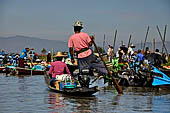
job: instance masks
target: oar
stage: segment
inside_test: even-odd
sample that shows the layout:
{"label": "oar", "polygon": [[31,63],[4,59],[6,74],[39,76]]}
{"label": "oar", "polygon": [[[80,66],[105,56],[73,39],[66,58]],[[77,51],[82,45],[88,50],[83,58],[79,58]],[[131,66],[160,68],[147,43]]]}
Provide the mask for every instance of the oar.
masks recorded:
{"label": "oar", "polygon": [[123,94],[123,91],[120,87],[116,79],[113,78],[108,68],[107,67],[105,62],[102,56],[99,51],[97,46],[93,38],[95,37],[93,36],[91,36],[92,42],[94,45],[99,55],[99,56],[103,62],[106,69],[108,72],[110,78],[111,76],[114,83],[116,89],[119,94]]}

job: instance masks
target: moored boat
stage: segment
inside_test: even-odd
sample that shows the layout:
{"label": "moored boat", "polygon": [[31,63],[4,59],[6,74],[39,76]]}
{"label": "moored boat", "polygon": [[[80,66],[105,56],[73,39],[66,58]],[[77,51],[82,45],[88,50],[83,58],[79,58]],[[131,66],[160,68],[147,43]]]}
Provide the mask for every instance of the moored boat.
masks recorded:
{"label": "moored boat", "polygon": [[5,73],[5,67],[0,67],[0,73]]}
{"label": "moored boat", "polygon": [[7,67],[6,69],[6,73],[12,75],[44,75],[44,70],[35,70],[27,68],[13,67]]}

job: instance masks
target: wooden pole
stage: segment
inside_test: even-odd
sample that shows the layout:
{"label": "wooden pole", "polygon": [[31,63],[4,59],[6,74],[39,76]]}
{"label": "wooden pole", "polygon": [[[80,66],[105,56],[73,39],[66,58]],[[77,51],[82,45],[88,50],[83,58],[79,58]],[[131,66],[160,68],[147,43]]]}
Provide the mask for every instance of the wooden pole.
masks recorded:
{"label": "wooden pole", "polygon": [[146,42],[149,30],[149,25],[147,28],[146,36],[145,34],[145,39],[143,49],[144,52],[145,48]]}
{"label": "wooden pole", "polygon": [[130,47],[131,39],[132,35],[130,35],[128,43],[128,49]]}
{"label": "wooden pole", "polygon": [[166,52],[167,56],[169,57],[168,51],[165,45],[165,42],[164,42],[161,34],[159,28],[157,24],[157,29],[159,33],[161,39]]}
{"label": "wooden pole", "polygon": [[120,42],[122,43],[121,46],[123,45],[123,40]]}
{"label": "wooden pole", "polygon": [[113,55],[115,51],[114,50],[115,50],[115,46],[117,35],[117,31],[116,29],[115,33],[113,45],[113,53]]}
{"label": "wooden pole", "polygon": [[104,33],[104,37],[103,46],[103,52],[104,54],[104,50],[105,42],[105,35]]}
{"label": "wooden pole", "polygon": [[152,38],[152,51],[154,54],[155,50],[155,38]]}
{"label": "wooden pole", "polygon": [[143,46],[143,41],[141,39],[141,51]]}
{"label": "wooden pole", "polygon": [[[165,44],[165,42],[166,38],[165,40],[166,33],[167,25],[165,25],[164,32],[163,40]],[[162,44],[162,54],[164,51],[164,46]]]}
{"label": "wooden pole", "polygon": [[52,50],[51,55],[51,60],[53,63],[53,53],[54,55],[53,51],[53,47],[52,49],[51,52]]}
{"label": "wooden pole", "polygon": [[152,51],[154,54],[155,50],[155,42],[154,33],[152,29]]}
{"label": "wooden pole", "polygon": [[[94,44],[94,46],[96,48],[97,52],[98,52],[99,56],[103,62],[103,63],[107,71],[108,71],[108,75],[109,75],[109,77],[112,77],[112,80],[113,80],[116,89],[119,94],[123,94],[123,90],[121,89],[118,83],[117,80],[112,77],[112,75],[107,67],[106,64],[101,54],[100,54],[100,52],[99,52],[98,48],[93,38],[92,38],[92,42]],[[93,36],[92,36],[93,37]]]}

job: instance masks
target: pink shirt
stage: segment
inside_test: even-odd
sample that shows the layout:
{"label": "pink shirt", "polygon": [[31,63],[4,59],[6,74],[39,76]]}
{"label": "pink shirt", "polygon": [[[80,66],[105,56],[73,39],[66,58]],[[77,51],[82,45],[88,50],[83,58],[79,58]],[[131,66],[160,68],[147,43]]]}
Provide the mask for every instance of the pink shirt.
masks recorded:
{"label": "pink shirt", "polygon": [[63,72],[67,72],[67,74],[71,75],[69,70],[67,66],[64,62],[58,61],[56,61],[52,63],[49,71],[49,74],[52,74],[52,78],[53,76],[55,79],[56,75],[61,75],[66,73]]}
{"label": "pink shirt", "polygon": [[[75,51],[79,51],[84,48],[89,48],[89,42],[91,42],[91,38],[89,37],[87,33],[81,32],[80,33],[74,34],[69,38],[68,45],[69,48],[73,47],[75,50]],[[93,52],[89,49],[89,50],[83,52],[78,54],[78,58],[84,58],[88,56]]]}

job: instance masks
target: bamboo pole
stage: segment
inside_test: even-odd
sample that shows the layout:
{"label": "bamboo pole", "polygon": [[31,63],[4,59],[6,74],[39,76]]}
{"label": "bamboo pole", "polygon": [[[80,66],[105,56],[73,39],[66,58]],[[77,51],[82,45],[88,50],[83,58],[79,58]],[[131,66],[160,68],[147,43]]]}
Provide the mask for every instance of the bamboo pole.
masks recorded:
{"label": "bamboo pole", "polygon": [[[166,38],[165,40],[166,33],[167,25],[165,25],[164,32],[163,40],[165,44],[165,42]],[[164,51],[164,46],[162,44],[162,54]]]}
{"label": "bamboo pole", "polygon": [[105,42],[105,35],[104,33],[104,37],[103,46],[103,52],[104,54],[104,50]]}
{"label": "bamboo pole", "polygon": [[115,51],[114,50],[115,50],[115,46],[117,35],[117,31],[116,29],[115,33],[113,45],[113,53],[113,55]]}
{"label": "bamboo pole", "polygon": [[149,30],[149,25],[147,28],[146,36],[145,34],[145,39],[143,49],[144,52],[145,48],[146,42]]}
{"label": "bamboo pole", "polygon": [[143,41],[141,39],[141,51],[143,46]]}
{"label": "bamboo pole", "polygon": [[123,40],[120,42],[122,43],[121,46],[123,45]]}
{"label": "bamboo pole", "polygon": [[[112,77],[112,80],[113,80],[116,89],[119,94],[123,94],[123,90],[121,89],[118,83],[117,80],[112,77],[112,74],[110,72],[107,66],[106,66],[106,64],[101,54],[100,53],[97,46],[93,38],[92,38],[92,42],[94,44],[94,46],[96,49],[99,55],[99,56],[103,62],[103,63],[107,71],[108,71],[108,75],[109,75],[109,77]],[[93,37],[93,36],[92,36]]]}
{"label": "bamboo pole", "polygon": [[131,41],[131,39],[132,35],[130,35],[128,43],[128,48],[129,48]]}
{"label": "bamboo pole", "polygon": [[53,49],[52,47],[51,54],[51,58],[52,60],[51,61],[53,62],[53,56],[54,52],[53,54]]}
{"label": "bamboo pole", "polygon": [[168,51],[165,45],[165,42],[164,42],[161,34],[159,28],[157,24],[157,29],[159,33],[161,39],[166,52],[167,56],[169,57]]}
{"label": "bamboo pole", "polygon": [[152,51],[154,54],[155,50],[155,40],[154,35],[154,31],[152,29]]}
{"label": "bamboo pole", "polygon": [[154,54],[155,50],[155,38],[152,38],[152,51]]}

